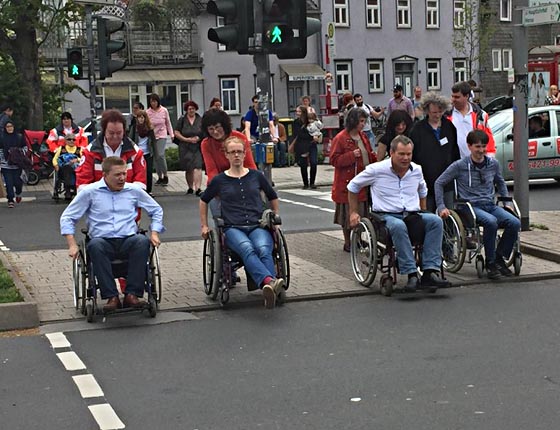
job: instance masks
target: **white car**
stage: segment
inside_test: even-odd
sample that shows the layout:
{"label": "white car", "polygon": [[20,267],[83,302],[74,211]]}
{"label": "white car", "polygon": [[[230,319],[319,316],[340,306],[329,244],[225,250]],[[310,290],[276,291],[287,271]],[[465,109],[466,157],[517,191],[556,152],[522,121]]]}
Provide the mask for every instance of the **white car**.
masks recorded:
{"label": "white car", "polygon": [[[528,119],[539,117],[537,121],[542,122],[543,127],[537,134],[529,128],[528,153],[528,173],[529,179],[550,178],[560,181],[560,106],[543,106],[528,109]],[[514,147],[513,134],[513,109],[507,109],[495,113],[489,119],[489,125],[493,133],[496,145],[496,158],[500,163],[504,178],[512,181],[514,174],[514,168],[513,151]]]}

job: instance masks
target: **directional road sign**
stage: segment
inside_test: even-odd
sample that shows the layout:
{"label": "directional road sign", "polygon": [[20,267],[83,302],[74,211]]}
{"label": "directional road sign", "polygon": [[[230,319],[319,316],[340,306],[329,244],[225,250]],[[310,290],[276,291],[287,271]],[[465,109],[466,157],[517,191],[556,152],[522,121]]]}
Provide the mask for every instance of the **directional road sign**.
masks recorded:
{"label": "directional road sign", "polygon": [[560,22],[560,4],[551,4],[545,5],[531,7],[523,9],[523,15],[522,26],[532,26],[544,24],[549,24],[553,23]]}

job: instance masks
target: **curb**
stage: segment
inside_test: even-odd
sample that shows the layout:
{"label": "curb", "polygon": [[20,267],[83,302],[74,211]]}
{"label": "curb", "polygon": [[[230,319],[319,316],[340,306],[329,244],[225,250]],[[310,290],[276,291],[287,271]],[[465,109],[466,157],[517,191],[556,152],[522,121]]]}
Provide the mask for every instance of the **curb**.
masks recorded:
{"label": "curb", "polygon": [[0,331],[5,331],[9,330],[33,328],[38,327],[40,324],[37,305],[21,280],[18,273],[3,254],[4,253],[0,252],[0,259],[4,267],[11,275],[14,283],[24,300],[23,302],[0,304]]}
{"label": "curb", "polygon": [[541,259],[551,261],[556,263],[560,263],[560,254],[556,252],[533,245],[521,242],[520,246],[521,252]]}

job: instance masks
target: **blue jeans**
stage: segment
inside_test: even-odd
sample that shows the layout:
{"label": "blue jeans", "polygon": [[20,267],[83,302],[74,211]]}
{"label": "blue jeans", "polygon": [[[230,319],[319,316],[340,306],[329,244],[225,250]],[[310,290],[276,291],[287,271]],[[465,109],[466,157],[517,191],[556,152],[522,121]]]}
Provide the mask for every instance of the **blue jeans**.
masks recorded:
{"label": "blue jeans", "polygon": [[99,283],[100,292],[103,299],[118,296],[118,292],[115,282],[115,277],[112,270],[111,261],[118,259],[128,259],[128,265],[126,293],[142,297],[144,293],[146,277],[146,265],[149,259],[150,247],[150,242],[147,236],[141,234],[137,234],[124,238],[92,238],[87,245],[87,250],[92,262],[94,275],[95,275]]}
{"label": "blue jeans", "polygon": [[23,182],[21,178],[22,170],[21,168],[13,169],[3,168],[2,173],[6,185],[7,201],[13,203],[15,195],[20,196],[22,192]]}
{"label": "blue jeans", "polygon": [[[318,148],[316,143],[312,143],[310,147],[309,154],[307,157],[299,157],[298,161],[298,165],[300,166],[301,175],[304,186],[314,185],[316,177],[317,172],[318,156]],[[308,175],[307,166],[310,165],[310,178]]]}
{"label": "blue jeans", "polygon": [[[478,207],[473,207],[478,223],[483,226],[483,242],[487,263],[494,263],[497,257],[508,259],[511,253],[518,236],[521,226],[520,220],[503,208],[496,205],[492,204]],[[497,231],[499,227],[504,228],[503,234],[497,246],[496,243]]]}
{"label": "blue jeans", "polygon": [[262,288],[263,282],[267,277],[276,278],[275,266],[272,254],[273,248],[273,240],[270,232],[259,227],[250,227],[246,228],[240,227],[229,227],[225,229],[225,240],[227,247],[238,255],[242,260],[246,270],[259,288]]}
{"label": "blue jeans", "polygon": [[371,129],[366,131],[364,130],[363,132],[365,133],[369,140],[371,146],[373,150],[374,149],[376,148],[375,137],[375,136],[372,130]]}
{"label": "blue jeans", "polygon": [[[393,244],[397,252],[397,256],[400,274],[407,274],[416,273],[417,268],[413,250],[406,225],[403,220],[403,216],[395,214],[385,214],[381,216],[386,220],[386,225],[390,233]],[[434,270],[439,271],[441,267],[441,248],[443,233],[443,224],[440,217],[431,213],[420,213],[425,229],[425,234],[422,252],[422,270]]]}

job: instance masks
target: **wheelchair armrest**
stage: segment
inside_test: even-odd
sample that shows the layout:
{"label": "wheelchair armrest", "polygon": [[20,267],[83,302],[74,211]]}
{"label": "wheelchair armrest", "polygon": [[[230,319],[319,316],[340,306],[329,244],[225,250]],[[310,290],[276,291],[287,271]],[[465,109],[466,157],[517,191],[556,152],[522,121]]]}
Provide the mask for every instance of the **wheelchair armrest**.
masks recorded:
{"label": "wheelchair armrest", "polygon": [[81,231],[82,234],[87,235],[88,233],[88,229],[86,228],[82,228]]}
{"label": "wheelchair armrest", "polygon": [[225,226],[225,222],[223,218],[219,217],[214,217],[215,225],[220,228]]}
{"label": "wheelchair armrest", "polygon": [[274,216],[272,218],[272,224],[275,225],[281,225],[282,223],[282,222],[281,218],[279,214],[274,214]]}
{"label": "wheelchair armrest", "polygon": [[372,222],[384,225],[386,223],[384,218],[381,217],[381,215],[375,212],[371,212],[371,211],[368,213],[368,217]]}
{"label": "wheelchair armrest", "polygon": [[456,201],[454,202],[459,203],[469,203],[469,200],[460,198],[458,198],[454,200]]}
{"label": "wheelchair armrest", "polygon": [[146,235],[147,231],[147,230],[143,228],[139,228],[137,231],[138,234]]}
{"label": "wheelchair armrest", "polygon": [[513,197],[509,196],[498,196],[497,199],[498,202],[513,202]]}

